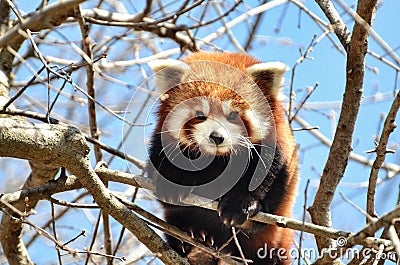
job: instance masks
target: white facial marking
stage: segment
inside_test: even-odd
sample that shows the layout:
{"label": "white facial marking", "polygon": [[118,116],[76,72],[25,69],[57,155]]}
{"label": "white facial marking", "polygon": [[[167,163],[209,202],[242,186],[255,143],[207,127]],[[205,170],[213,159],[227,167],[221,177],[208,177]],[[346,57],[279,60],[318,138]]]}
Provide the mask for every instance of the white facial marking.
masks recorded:
{"label": "white facial marking", "polygon": [[260,141],[265,138],[265,137],[270,129],[270,123],[268,118],[260,115],[257,115],[253,110],[249,109],[251,110],[247,110],[245,114],[250,124],[251,130],[252,128],[252,141]]}
{"label": "white facial marking", "polygon": [[192,115],[192,110],[186,107],[182,104],[174,108],[168,115],[166,119],[164,124],[163,129],[164,132],[168,132],[176,139],[180,139],[180,136],[181,130],[183,126]]}
{"label": "white facial marking", "polygon": [[201,97],[203,98],[200,98],[201,103],[201,107],[200,111],[201,111],[207,116],[209,114],[210,110],[210,106],[209,102],[206,97]]}
{"label": "white facial marking", "polygon": [[222,108],[223,114],[227,117],[232,110],[231,109],[231,102],[233,101],[229,100],[224,100],[226,101],[222,101]]}

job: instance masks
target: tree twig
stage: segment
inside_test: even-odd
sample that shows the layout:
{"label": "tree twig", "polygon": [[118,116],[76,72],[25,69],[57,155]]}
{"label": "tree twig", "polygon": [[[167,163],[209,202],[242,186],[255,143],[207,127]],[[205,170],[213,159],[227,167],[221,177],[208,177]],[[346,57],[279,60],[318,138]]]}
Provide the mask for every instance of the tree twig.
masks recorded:
{"label": "tree twig", "polygon": [[[368,187],[367,198],[367,211],[368,215],[375,217],[375,192],[378,176],[379,171],[385,159],[387,151],[387,146],[390,134],[393,132],[396,127],[395,121],[398,111],[400,107],[400,92],[398,92],[396,96],[386,117],[378,144],[375,148],[376,153],[376,157],[374,162],[371,168]],[[367,219],[367,223],[371,220]]]}

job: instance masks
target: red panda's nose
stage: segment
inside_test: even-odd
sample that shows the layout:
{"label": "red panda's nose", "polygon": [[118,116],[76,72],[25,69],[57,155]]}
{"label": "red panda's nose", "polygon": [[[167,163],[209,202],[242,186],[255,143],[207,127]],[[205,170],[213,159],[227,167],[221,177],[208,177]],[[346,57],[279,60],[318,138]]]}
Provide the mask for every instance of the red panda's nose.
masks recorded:
{"label": "red panda's nose", "polygon": [[211,141],[212,142],[216,144],[214,145],[218,145],[222,143],[223,143],[224,139],[224,137],[220,134],[216,132],[212,132],[209,137]]}

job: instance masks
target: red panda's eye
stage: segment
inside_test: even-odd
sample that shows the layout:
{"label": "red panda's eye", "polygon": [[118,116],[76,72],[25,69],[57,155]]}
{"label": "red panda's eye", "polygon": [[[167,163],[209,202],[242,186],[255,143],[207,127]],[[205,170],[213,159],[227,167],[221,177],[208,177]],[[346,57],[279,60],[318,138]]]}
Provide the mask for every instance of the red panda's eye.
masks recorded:
{"label": "red panda's eye", "polygon": [[227,117],[228,120],[233,120],[237,119],[238,115],[238,112],[234,111],[232,111],[232,113],[231,111]]}
{"label": "red panda's eye", "polygon": [[203,121],[207,119],[207,118],[203,112],[201,111],[196,111],[196,119],[201,120]]}

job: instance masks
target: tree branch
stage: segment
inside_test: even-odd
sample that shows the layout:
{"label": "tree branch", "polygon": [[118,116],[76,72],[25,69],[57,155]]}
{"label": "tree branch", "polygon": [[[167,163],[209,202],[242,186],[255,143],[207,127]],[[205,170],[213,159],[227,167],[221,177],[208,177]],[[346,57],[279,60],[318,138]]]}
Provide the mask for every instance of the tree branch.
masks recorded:
{"label": "tree branch", "polygon": [[[177,43],[183,48],[187,48],[192,51],[197,51],[200,49],[193,42],[191,38],[190,38],[179,31],[185,31],[186,29],[170,23],[164,22],[158,25],[159,21],[149,18],[144,18],[140,14],[132,15],[114,13],[104,10],[96,8],[97,9],[82,9],[82,16],[89,22],[94,24],[103,25],[126,27],[133,28],[137,30],[144,30],[152,33],[162,38],[168,38],[173,40]],[[145,21],[143,22],[138,19],[142,19]]]}
{"label": "tree branch", "polygon": [[[396,127],[395,121],[398,111],[400,107],[400,92],[398,92],[397,95],[392,104],[388,114],[385,120],[383,128],[379,142],[375,149],[377,155],[375,160],[371,168],[367,196],[367,212],[371,217],[376,217],[375,210],[375,192],[378,176],[379,171],[385,159],[387,151],[387,145],[390,135]],[[368,218],[366,222],[369,222]]]}
{"label": "tree branch", "polygon": [[[371,160],[359,154],[352,152],[350,152],[349,157],[349,159],[366,166],[372,166],[375,160]],[[399,174],[400,174],[400,166],[396,164],[392,163],[382,163],[384,164],[380,167],[383,169],[387,171],[388,171],[388,178],[391,178]],[[317,130],[309,130],[310,134],[311,134],[316,138],[324,145],[329,148],[331,148],[333,142],[319,131]],[[313,128],[310,124],[298,116],[297,115],[294,119],[298,124],[305,128]]]}
{"label": "tree branch", "polygon": [[[16,264],[33,264],[29,256],[26,248],[22,239],[22,233],[23,223],[14,221],[14,219],[7,215],[3,215],[2,217],[0,229],[0,239],[3,251],[11,265]],[[55,176],[58,170],[58,166],[49,165],[48,164],[32,161],[30,162],[32,172],[21,189],[25,189],[42,185]],[[9,49],[2,48],[0,54],[1,65],[0,92],[0,109],[9,101],[9,94],[12,64],[14,56],[7,50]],[[8,27],[9,8],[13,8],[16,16],[21,19],[17,10],[14,9],[13,2],[1,1],[2,17],[0,40],[8,37],[12,32],[16,30],[17,25],[10,29]],[[38,201],[39,200],[31,200],[29,201],[21,201],[13,205],[14,208],[23,211],[29,211],[35,207]],[[7,45],[11,46],[17,50],[22,43],[23,39],[19,33],[14,40],[8,39]]]}
{"label": "tree branch", "polygon": [[11,46],[14,50],[18,50],[20,46],[25,39],[26,38],[19,34],[19,30],[24,30],[29,29],[32,31],[39,31],[44,29],[48,29],[59,25],[69,17],[74,16],[74,7],[86,0],[60,0],[24,17],[21,23],[18,23],[0,37],[0,47]]}
{"label": "tree branch", "polygon": [[174,251],[169,246],[165,241],[151,229],[137,215],[132,212],[111,194],[91,168],[89,158],[89,148],[84,138],[76,128],[63,125],[34,124],[27,122],[5,118],[0,120],[0,156],[10,156],[59,167],[63,166],[73,174],[79,176],[79,180],[82,184],[92,195],[97,204],[101,207],[104,212],[111,215],[131,232],[166,264],[188,264],[186,260],[182,258]]}
{"label": "tree branch", "polygon": [[332,25],[335,33],[345,50],[348,51],[350,43],[351,34],[344,22],[342,20],[339,14],[333,5],[333,3],[329,0],[315,0],[320,7],[321,9]]}
{"label": "tree branch", "polygon": [[[343,98],[342,108],[337,128],[329,155],[322,174],[321,181],[312,206],[308,209],[311,215],[313,223],[329,227],[332,227],[330,208],[331,203],[337,187],[345,171],[352,148],[352,137],[359,108],[363,93],[363,86],[365,67],[365,57],[367,50],[367,43],[368,31],[361,25],[357,23],[354,26],[352,35],[348,50],[346,70],[346,83],[345,92]],[[371,25],[376,9],[377,0],[359,0],[357,8],[357,13],[366,21]],[[326,238],[316,237],[318,249],[328,248],[333,245],[333,241]],[[331,264],[322,262],[321,264]],[[329,0],[327,4],[331,4]]]}
{"label": "tree branch", "polygon": [[338,258],[345,254],[345,250],[357,244],[365,239],[368,235],[373,234],[378,230],[384,227],[391,226],[393,219],[400,217],[400,208],[399,206],[387,213],[380,218],[375,221],[370,223],[358,232],[346,238],[341,246],[336,246],[333,248],[323,252],[322,257],[317,260],[314,264],[332,264],[334,258]]}

